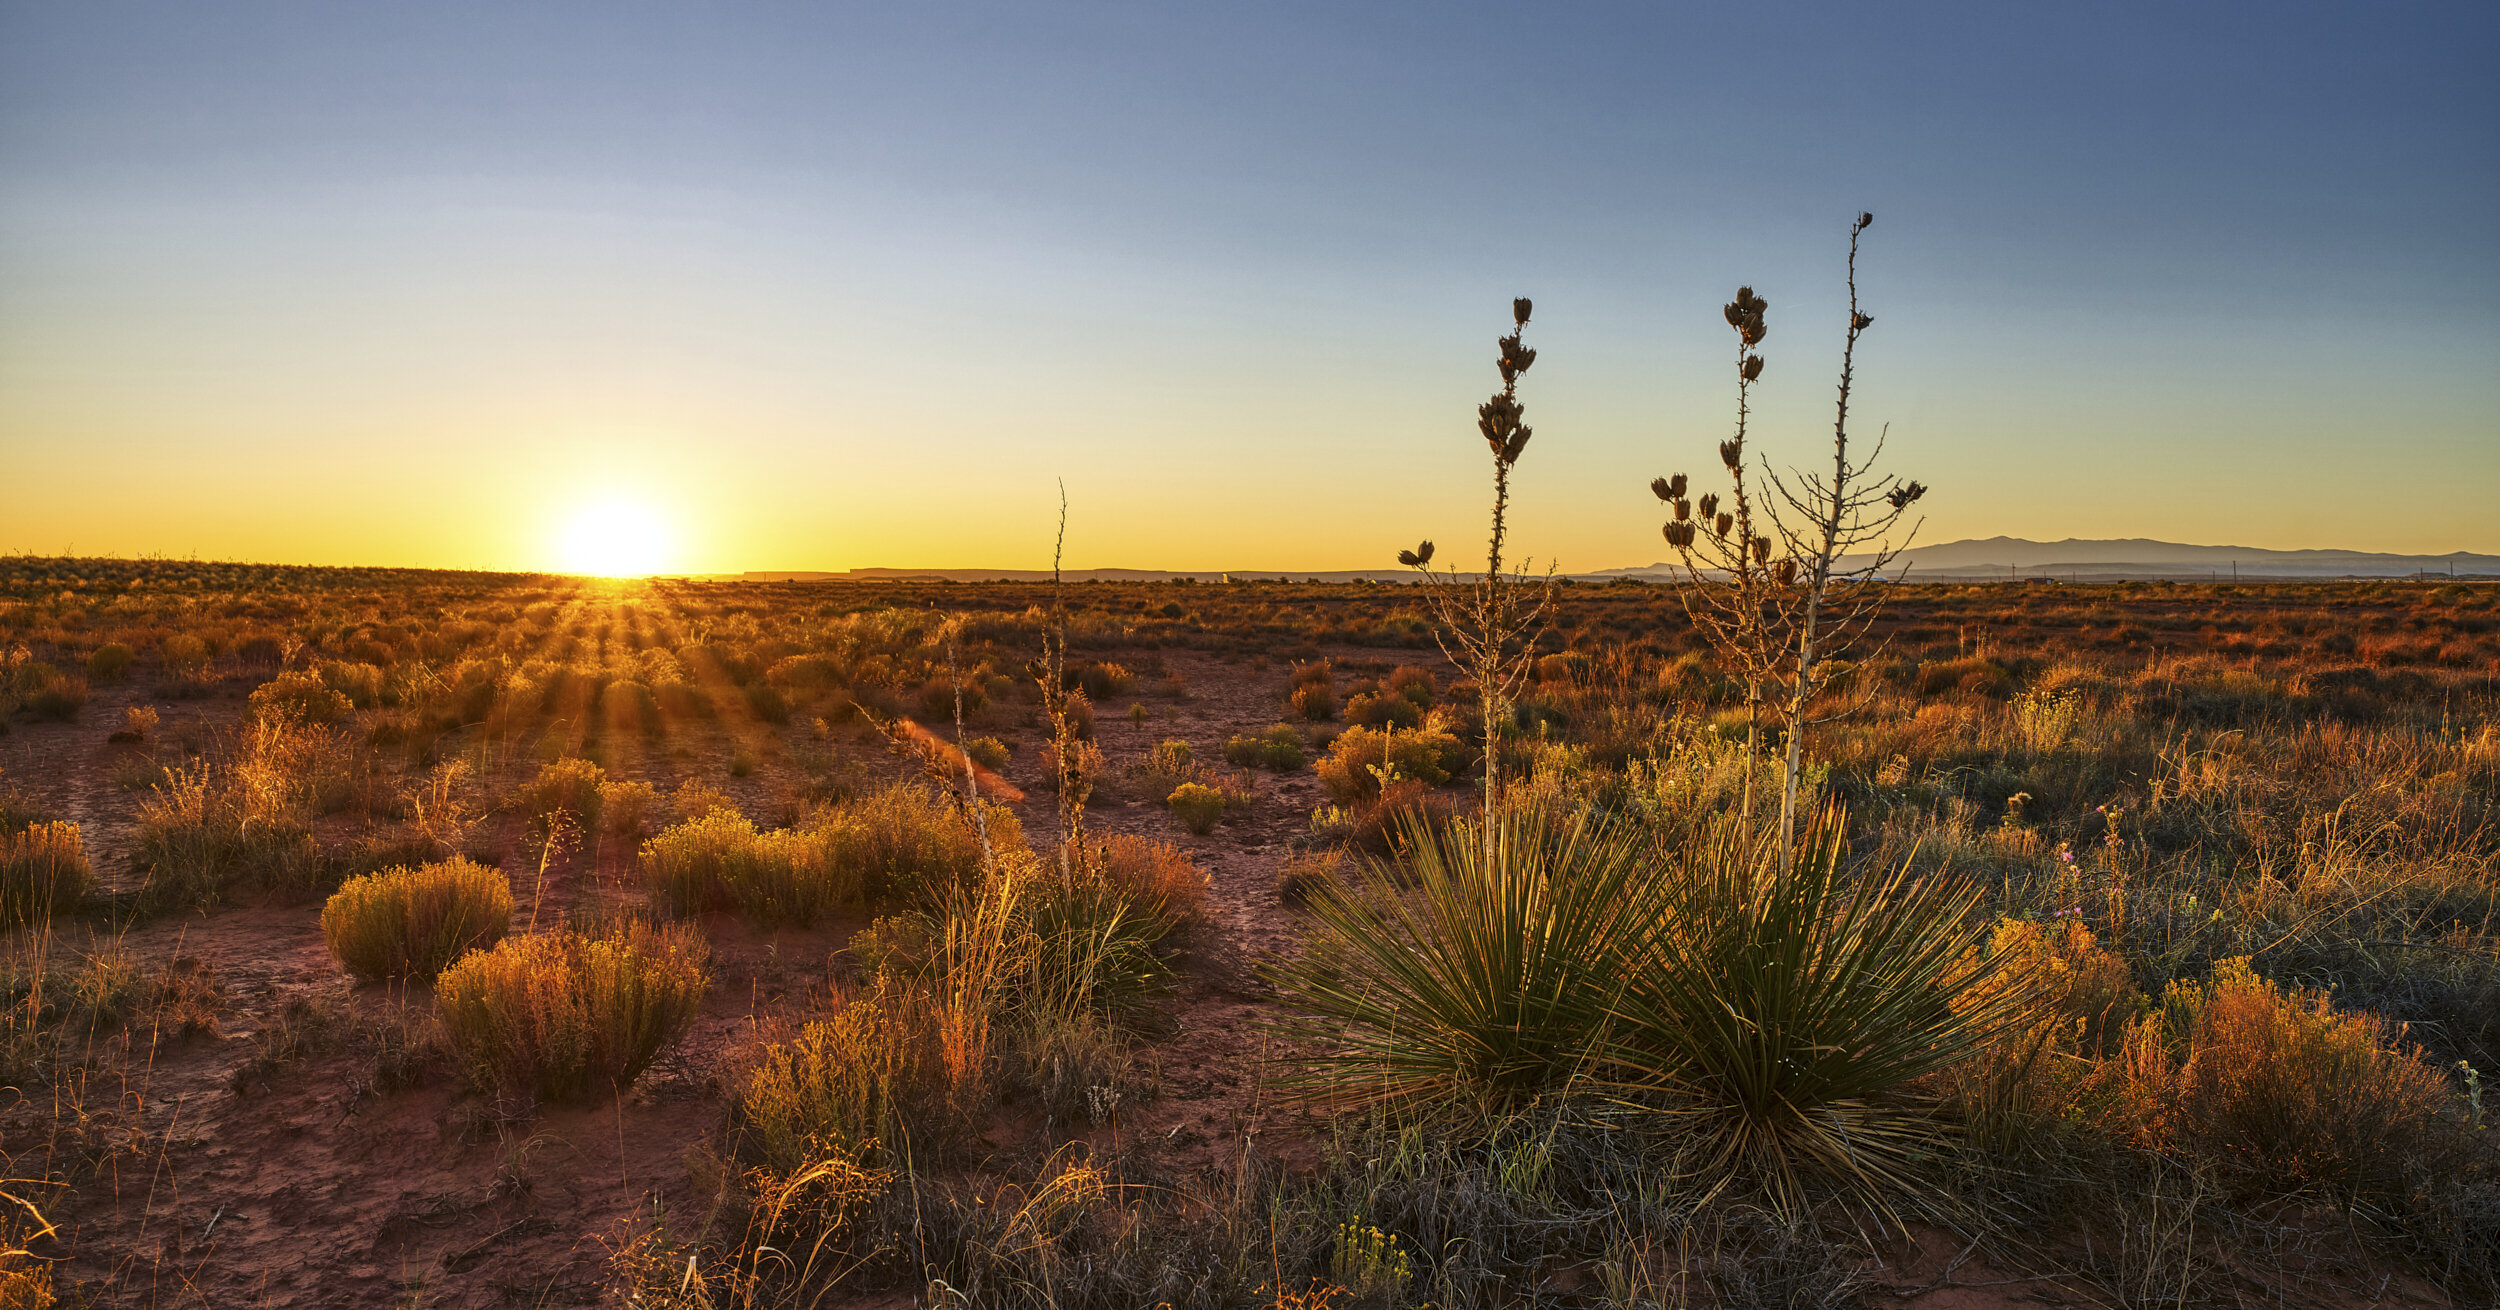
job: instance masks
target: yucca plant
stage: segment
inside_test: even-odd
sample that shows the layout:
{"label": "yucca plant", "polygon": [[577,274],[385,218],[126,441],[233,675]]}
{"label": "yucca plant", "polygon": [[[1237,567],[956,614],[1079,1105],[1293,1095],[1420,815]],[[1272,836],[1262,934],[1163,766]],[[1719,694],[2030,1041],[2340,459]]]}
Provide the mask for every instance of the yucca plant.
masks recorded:
{"label": "yucca plant", "polygon": [[1557,1088],[1588,1067],[1628,967],[1648,939],[1652,886],[1638,832],[1585,816],[1564,820],[1536,810],[1497,810],[1480,822],[1412,826],[1405,870],[1412,890],[1387,866],[1371,865],[1355,879],[1316,881],[1307,894],[1312,927],[1302,956],[1274,971],[1281,990],[1300,1014],[1284,1023],[1289,1034],[1321,1047],[1296,1083],[1304,1095],[1429,1115],[1448,1111],[1507,1112]]}
{"label": "yucca plant", "polygon": [[1984,888],[1952,878],[1913,879],[1907,865],[1872,872],[1847,869],[1844,816],[1830,808],[1811,821],[1794,851],[1730,822],[1702,837],[1658,880],[1656,912],[1612,1008],[1603,1059],[1614,1080],[1663,1098],[1696,1149],[1690,1157],[1716,1187],[1742,1179],[1785,1214],[1802,1211],[1813,1178],[1890,1212],[1892,1199],[1921,1194],[1921,1167],[1936,1157],[1949,1127],[1909,1086],[1917,1079],[1961,1061],[2028,1015],[2034,999],[2019,990],[1982,987],[1997,965],[1985,948],[1988,924],[1976,913]]}

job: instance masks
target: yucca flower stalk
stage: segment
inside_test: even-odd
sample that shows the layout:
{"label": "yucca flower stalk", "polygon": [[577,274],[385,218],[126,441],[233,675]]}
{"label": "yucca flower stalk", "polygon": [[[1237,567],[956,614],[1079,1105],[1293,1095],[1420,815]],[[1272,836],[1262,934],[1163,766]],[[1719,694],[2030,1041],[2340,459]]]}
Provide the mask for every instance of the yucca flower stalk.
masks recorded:
{"label": "yucca flower stalk", "polygon": [[[1755,810],[1753,769],[1765,713],[1784,735],[1780,832],[1783,846],[1795,846],[1804,731],[1855,706],[1816,716],[1810,709],[1830,684],[1836,662],[1872,624],[1884,595],[1884,572],[1917,534],[1912,522],[1895,545],[1892,534],[1927,487],[1871,471],[1884,440],[1862,461],[1851,460],[1848,427],[1856,344],[1875,319],[1860,308],[1855,272],[1859,243],[1873,216],[1863,211],[1852,225],[1847,270],[1850,305],[1839,383],[1831,474],[1760,470],[1774,491],[1759,515],[1747,478],[1750,387],[1762,376],[1767,302],[1743,286],[1723,312],[1737,339],[1738,412],[1734,437],[1718,447],[1733,489],[1725,510],[1717,494],[1702,495],[1696,520],[1685,473],[1652,480],[1651,489],[1671,510],[1662,533],[1683,564],[1686,612],[1746,687],[1750,717],[1743,815],[1749,824]],[[1860,562],[1843,568],[1841,560],[1857,551]]]}
{"label": "yucca flower stalk", "polygon": [[1516,594],[1533,580],[1525,570],[1506,576],[1504,568],[1510,473],[1533,434],[1517,396],[1517,379],[1533,365],[1537,352],[1523,345],[1522,337],[1533,307],[1528,298],[1513,300],[1514,331],[1497,342],[1502,388],[1478,409],[1478,425],[1492,455],[1494,480],[1487,570],[1469,584],[1454,570],[1436,575],[1430,567],[1436,546],[1428,540],[1398,554],[1398,561],[1422,575],[1437,618],[1435,634],[1446,657],[1476,682],[1484,728],[1484,813],[1490,815],[1501,801],[1500,722],[1533,667],[1533,644],[1552,600],[1550,564],[1542,588],[1525,597]]}

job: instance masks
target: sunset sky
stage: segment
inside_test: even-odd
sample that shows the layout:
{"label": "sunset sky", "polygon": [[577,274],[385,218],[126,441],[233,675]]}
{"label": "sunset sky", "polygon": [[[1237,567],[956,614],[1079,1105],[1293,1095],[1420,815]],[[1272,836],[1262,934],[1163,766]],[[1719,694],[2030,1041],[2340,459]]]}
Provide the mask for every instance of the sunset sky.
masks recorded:
{"label": "sunset sky", "polygon": [[1816,460],[1828,442],[1848,219],[1866,208],[1861,431],[1891,423],[1891,466],[1933,486],[1923,538],[2133,536],[2266,547],[2500,552],[2500,5],[1822,5],[60,4],[0,3],[0,550],[503,568],[799,569],[1047,566],[1059,478],[1070,497],[1069,565],[1191,569],[1380,567],[1414,539],[1479,540],[1490,461],[1472,425],[1513,295],[1536,299],[1523,397],[1537,434],[1516,475],[1518,546],[1580,570],[1662,559],[1653,474],[1714,471],[1735,403],[1720,304],[1747,282],[1771,301],[1758,429],[1781,460]]}

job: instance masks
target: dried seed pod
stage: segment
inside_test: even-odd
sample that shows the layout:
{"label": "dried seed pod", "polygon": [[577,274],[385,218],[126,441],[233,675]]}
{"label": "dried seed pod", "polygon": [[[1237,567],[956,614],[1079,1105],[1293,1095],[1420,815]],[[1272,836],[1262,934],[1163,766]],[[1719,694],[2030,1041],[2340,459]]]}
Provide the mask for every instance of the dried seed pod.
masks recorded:
{"label": "dried seed pod", "polygon": [[1661,477],[1652,479],[1650,487],[1656,497],[1662,501],[1672,500],[1677,493],[1669,479]]}
{"label": "dried seed pod", "polygon": [[1670,479],[1669,488],[1673,498],[1681,498],[1685,496],[1688,484],[1687,476],[1680,472]]}
{"label": "dried seed pod", "polygon": [[1764,361],[1760,355],[1748,355],[1742,366],[1742,378],[1748,382],[1758,379],[1762,371]]}
{"label": "dried seed pod", "polygon": [[1497,393],[1487,402],[1479,407],[1479,422],[1480,430],[1494,450],[1499,452],[1517,429],[1523,412],[1516,399],[1505,393]]}
{"label": "dried seed pod", "polygon": [[1793,558],[1783,558],[1776,567],[1775,576],[1779,584],[1784,587],[1794,584],[1797,573],[1797,564]]}
{"label": "dried seed pod", "polygon": [[1532,308],[1532,301],[1528,298],[1514,298],[1513,309],[1515,323],[1522,326],[1529,320]]}
{"label": "dried seed pod", "polygon": [[1722,539],[1726,538],[1733,526],[1733,515],[1722,512],[1717,515],[1714,524],[1714,534]]}
{"label": "dried seed pod", "polygon": [[1767,563],[1772,542],[1767,537],[1758,535],[1753,538],[1751,545],[1752,553],[1757,564]]}
{"label": "dried seed pod", "polygon": [[1513,334],[1499,339],[1497,343],[1500,352],[1498,366],[1506,382],[1514,381],[1517,375],[1528,370],[1535,360],[1536,352],[1523,346],[1519,333]]}
{"label": "dried seed pod", "polygon": [[1435,548],[1433,541],[1425,540],[1416,549],[1399,552],[1397,559],[1401,565],[1418,568],[1428,565],[1433,556]]}
{"label": "dried seed pod", "polygon": [[1511,437],[1500,452],[1502,461],[1506,464],[1512,464],[1516,462],[1532,435],[1532,428],[1521,426]]}
{"label": "dried seed pod", "polygon": [[1928,489],[1919,483],[1913,481],[1897,487],[1887,494],[1886,501],[1896,510],[1901,510],[1920,499]]}
{"label": "dried seed pod", "polygon": [[1719,452],[1725,465],[1731,470],[1737,470],[1741,468],[1742,453],[1740,444],[1733,440],[1719,443]]}
{"label": "dried seed pod", "polygon": [[1679,550],[1689,549],[1694,539],[1694,525],[1689,522],[1675,522],[1664,525],[1662,533],[1669,544]]}
{"label": "dried seed pod", "polygon": [[1873,220],[1872,212],[1862,212],[1859,216],[1857,226],[1861,229],[1870,226]]}
{"label": "dried seed pod", "polygon": [[1673,502],[1675,518],[1679,521],[1689,520],[1692,506],[1688,500],[1679,499]]}
{"label": "dried seed pod", "polygon": [[1853,315],[1852,324],[1852,330],[1862,330],[1871,326],[1874,320],[1871,315],[1861,312]]}
{"label": "dried seed pod", "polygon": [[1716,493],[1709,493],[1700,498],[1698,505],[1699,511],[1704,518],[1708,518],[1716,514],[1719,498]]}

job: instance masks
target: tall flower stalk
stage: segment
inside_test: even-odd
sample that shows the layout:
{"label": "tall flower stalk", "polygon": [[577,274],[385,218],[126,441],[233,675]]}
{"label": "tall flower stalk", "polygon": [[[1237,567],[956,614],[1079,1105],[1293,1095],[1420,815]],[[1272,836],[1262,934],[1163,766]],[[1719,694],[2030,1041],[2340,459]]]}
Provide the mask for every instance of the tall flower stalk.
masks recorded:
{"label": "tall flower stalk", "polygon": [[1426,584],[1437,619],[1436,635],[1446,656],[1477,683],[1484,734],[1484,811],[1490,815],[1499,803],[1503,788],[1499,747],[1501,724],[1533,665],[1533,643],[1551,602],[1550,567],[1543,588],[1521,594],[1534,580],[1526,572],[1504,573],[1510,474],[1532,436],[1517,394],[1517,379],[1533,365],[1537,352],[1524,346],[1522,336],[1533,306],[1528,298],[1513,301],[1514,331],[1498,340],[1497,367],[1504,385],[1478,409],[1478,425],[1492,455],[1494,480],[1487,568],[1471,582],[1455,571],[1436,573],[1429,568],[1436,549],[1430,540],[1398,553],[1398,562],[1417,571]]}
{"label": "tall flower stalk", "polygon": [[1750,723],[1743,815],[1749,825],[1755,810],[1754,768],[1766,719],[1784,734],[1780,826],[1783,849],[1794,849],[1804,730],[1855,708],[1846,704],[1820,716],[1812,712],[1844,655],[1871,624],[1883,600],[1884,572],[1917,533],[1911,522],[1896,546],[1891,537],[1927,487],[1872,471],[1884,447],[1882,436],[1863,460],[1852,460],[1848,430],[1856,344],[1875,319],[1860,307],[1855,271],[1860,239],[1873,217],[1862,212],[1852,226],[1848,262],[1849,316],[1839,381],[1831,473],[1759,471],[1773,493],[1759,504],[1747,480],[1750,389],[1764,371],[1757,348],[1767,336],[1767,302],[1744,286],[1722,312],[1735,335],[1738,408],[1735,435],[1718,448],[1733,490],[1725,503],[1716,493],[1689,500],[1686,474],[1652,480],[1652,490],[1671,510],[1663,534],[1682,562],[1685,610],[1746,689]]}

